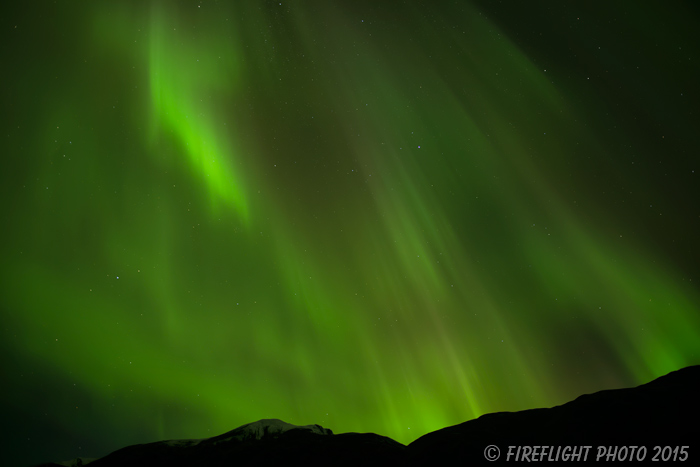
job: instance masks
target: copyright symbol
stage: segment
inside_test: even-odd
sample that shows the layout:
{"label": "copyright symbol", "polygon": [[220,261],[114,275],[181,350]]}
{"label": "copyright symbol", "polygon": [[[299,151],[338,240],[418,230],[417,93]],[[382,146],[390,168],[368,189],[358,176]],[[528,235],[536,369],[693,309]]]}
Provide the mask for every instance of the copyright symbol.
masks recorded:
{"label": "copyright symbol", "polygon": [[500,456],[500,451],[498,447],[494,445],[490,445],[485,448],[484,453],[485,458],[489,461],[493,461],[497,460]]}

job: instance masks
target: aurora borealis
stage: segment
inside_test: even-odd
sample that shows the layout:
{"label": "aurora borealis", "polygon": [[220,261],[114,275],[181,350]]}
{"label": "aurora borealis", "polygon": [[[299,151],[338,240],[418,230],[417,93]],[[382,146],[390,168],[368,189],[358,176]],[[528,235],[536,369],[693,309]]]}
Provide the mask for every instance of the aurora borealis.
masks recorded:
{"label": "aurora borealis", "polygon": [[299,425],[320,424],[337,432],[376,432],[406,444],[425,433],[490,412],[554,406],[589,391],[637,385],[700,360],[698,155],[698,14],[689,3],[629,2],[208,1],[134,1],[15,4],[2,18],[3,103],[1,324],[4,431],[9,458],[18,464],[104,455],[125,445],[165,439],[209,437],[265,417]]}

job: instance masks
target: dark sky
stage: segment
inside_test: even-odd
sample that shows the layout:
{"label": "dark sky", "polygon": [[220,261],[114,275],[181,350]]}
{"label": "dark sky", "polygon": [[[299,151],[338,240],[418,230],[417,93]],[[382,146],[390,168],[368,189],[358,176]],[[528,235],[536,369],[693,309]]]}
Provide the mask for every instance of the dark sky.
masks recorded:
{"label": "dark sky", "polygon": [[72,2],[17,2],[3,12],[0,60],[3,154],[0,163],[2,210],[0,296],[3,457],[11,466],[103,455],[124,445],[165,439],[209,437],[264,417],[301,425],[318,423],[337,432],[372,431],[407,443],[427,432],[490,412],[558,405],[586,392],[637,385],[700,360],[698,155],[700,34],[695,2],[485,1],[140,1]]}

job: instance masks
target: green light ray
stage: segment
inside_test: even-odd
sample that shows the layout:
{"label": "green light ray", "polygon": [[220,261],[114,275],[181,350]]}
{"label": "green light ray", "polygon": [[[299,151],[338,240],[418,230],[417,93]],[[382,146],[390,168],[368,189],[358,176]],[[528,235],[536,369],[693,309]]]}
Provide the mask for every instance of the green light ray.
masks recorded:
{"label": "green light ray", "polygon": [[206,184],[210,193],[212,214],[219,212],[218,202],[222,202],[227,208],[232,209],[247,223],[249,214],[245,187],[234,142],[228,140],[220,124],[222,118],[214,102],[224,92],[235,95],[240,65],[236,62],[235,51],[218,46],[217,32],[206,31],[195,42],[185,35],[190,25],[178,19],[171,9],[154,4],[150,26],[149,78],[153,110],[152,150],[157,152],[162,146],[162,139],[171,133],[179,145],[178,150],[187,154],[191,170]]}

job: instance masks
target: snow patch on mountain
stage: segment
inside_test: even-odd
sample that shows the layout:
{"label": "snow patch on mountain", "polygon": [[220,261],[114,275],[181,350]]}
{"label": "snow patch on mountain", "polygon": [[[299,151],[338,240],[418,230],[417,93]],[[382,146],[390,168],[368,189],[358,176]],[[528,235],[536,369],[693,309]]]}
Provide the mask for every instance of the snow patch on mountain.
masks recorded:
{"label": "snow patch on mountain", "polygon": [[293,429],[297,429],[320,435],[333,435],[332,430],[323,427],[319,425],[310,425],[300,426],[291,424],[278,419],[264,419],[244,425],[243,425],[231,431],[211,439],[216,444],[223,442],[234,440],[240,441],[259,440],[269,436],[275,437]]}

